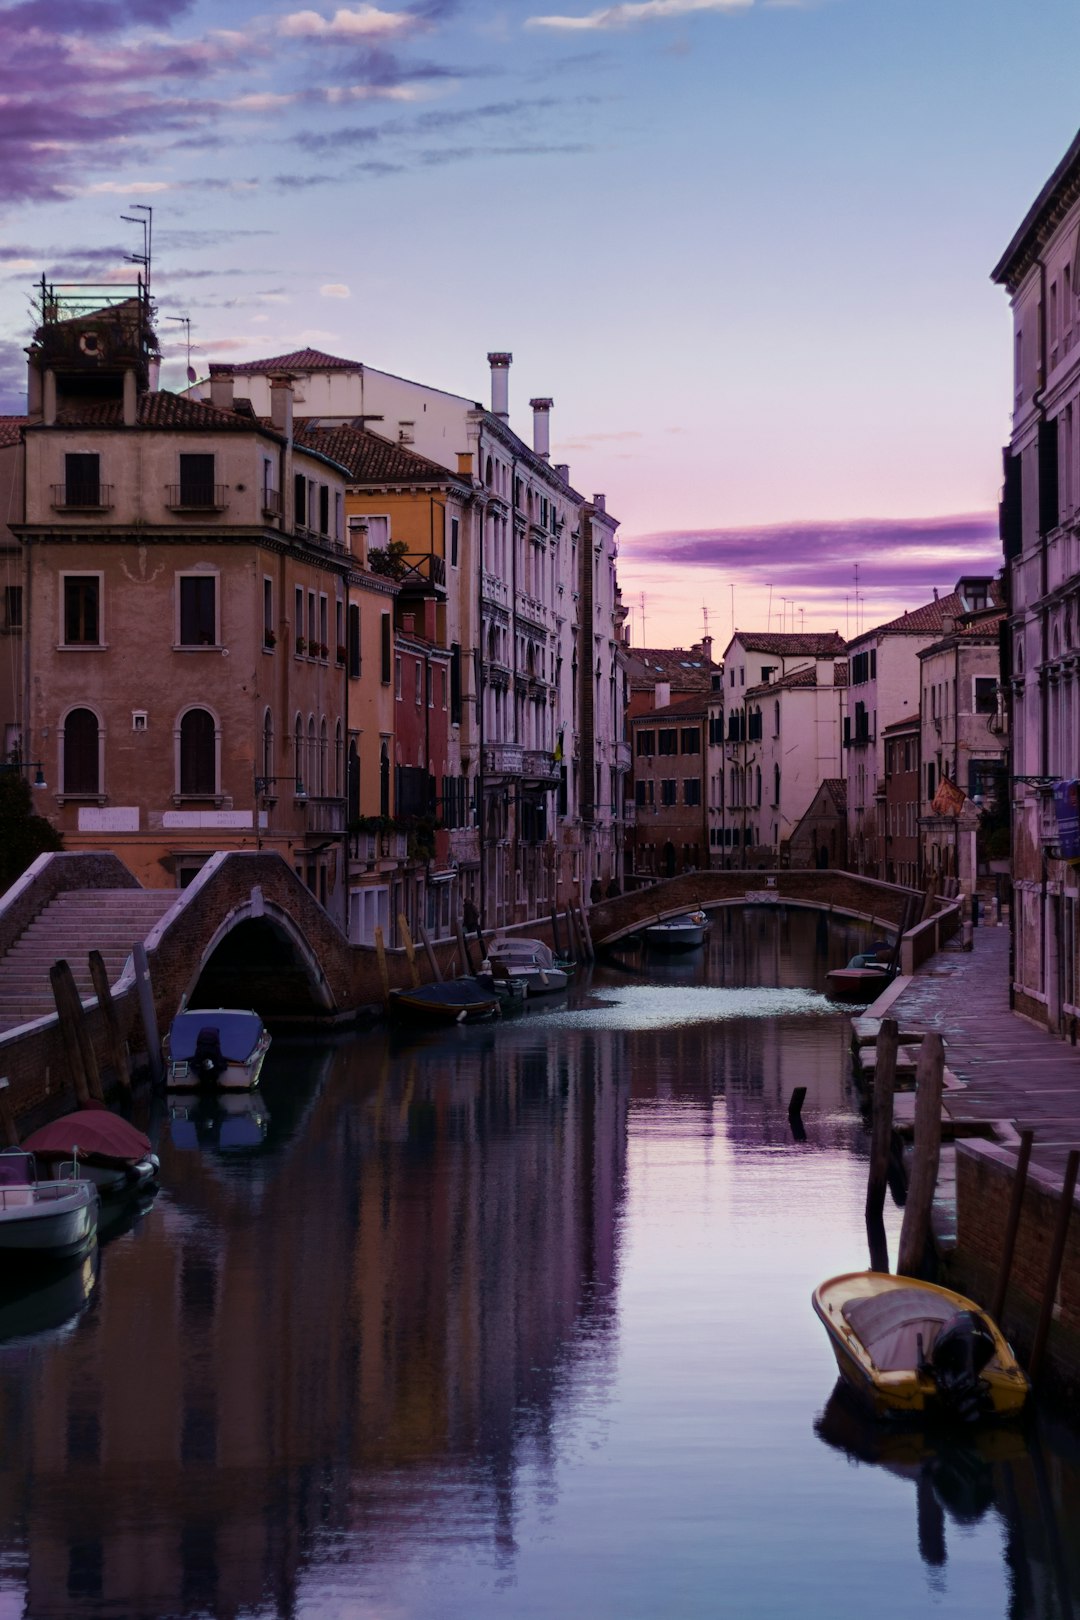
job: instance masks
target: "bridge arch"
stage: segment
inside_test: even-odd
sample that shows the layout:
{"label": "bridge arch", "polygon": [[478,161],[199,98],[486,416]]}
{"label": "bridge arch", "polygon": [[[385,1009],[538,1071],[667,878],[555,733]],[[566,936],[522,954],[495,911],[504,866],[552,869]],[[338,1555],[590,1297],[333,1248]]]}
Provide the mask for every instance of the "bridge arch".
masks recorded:
{"label": "bridge arch", "polygon": [[262,1015],[328,1014],[337,1010],[336,998],[317,955],[289,911],[255,889],[249,897],[232,907],[220,921],[187,974],[180,1005],[250,1005]]}

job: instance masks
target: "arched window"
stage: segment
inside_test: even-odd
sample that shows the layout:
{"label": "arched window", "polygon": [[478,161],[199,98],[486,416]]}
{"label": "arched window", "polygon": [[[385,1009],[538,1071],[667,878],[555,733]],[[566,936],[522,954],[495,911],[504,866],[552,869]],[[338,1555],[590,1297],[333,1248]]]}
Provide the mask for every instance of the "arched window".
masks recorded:
{"label": "arched window", "polygon": [[385,817],[390,815],[390,762],[387,744],[384,739],[381,746],[380,763],[380,814]]}
{"label": "arched window", "polygon": [[779,804],[780,798],[780,793],[781,775],[779,766],[774,763],[774,779],[773,804]]}
{"label": "arched window", "polygon": [[294,728],[294,769],[295,789],[298,793],[304,786],[304,738],[302,717],[299,712],[295,715]]}
{"label": "arched window", "polygon": [[487,487],[490,488],[493,486],[493,464],[492,459],[489,455],[486,460],[485,471],[485,476],[484,480]]}
{"label": "arched window", "polygon": [[98,795],[101,790],[101,730],[97,713],[87,708],[74,708],[66,715],[62,730],[62,790],[65,794],[80,795]]}
{"label": "arched window", "polygon": [[762,802],[762,775],[760,766],[755,768],[755,805],[760,806]]}
{"label": "arched window", "polygon": [[780,705],[779,700],[774,700],[774,736],[780,736]]}
{"label": "arched window", "polygon": [[350,738],[348,753],[348,773],[347,784],[348,818],[350,822],[358,820],[360,815],[360,762],[355,740]]}
{"label": "arched window", "polygon": [[321,718],[319,745],[319,794],[323,797],[327,796],[328,790],[328,735],[327,722],[325,716]]}
{"label": "arched window", "polygon": [[342,724],[338,720],[335,733],[334,774],[334,795],[339,798],[343,796],[343,737]]}
{"label": "arched window", "polygon": [[262,774],[270,779],[274,774],[274,740],[272,712],[268,707],[264,714],[262,741]]}
{"label": "arched window", "polygon": [[207,709],[191,708],[181,716],[179,732],[179,791],[182,796],[206,797],[215,796],[217,792],[217,730],[214,717]]}
{"label": "arched window", "polygon": [[315,719],[313,715],[309,715],[307,737],[308,748],[307,753],[307,767],[303,777],[309,793],[318,794],[318,751]]}

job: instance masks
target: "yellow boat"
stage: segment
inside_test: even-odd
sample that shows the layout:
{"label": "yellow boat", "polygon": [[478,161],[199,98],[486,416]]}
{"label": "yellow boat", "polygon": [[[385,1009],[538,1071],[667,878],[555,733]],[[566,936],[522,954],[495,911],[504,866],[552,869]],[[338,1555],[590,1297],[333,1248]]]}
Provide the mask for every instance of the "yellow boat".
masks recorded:
{"label": "yellow boat", "polygon": [[940,1416],[969,1421],[1010,1415],[1020,1411],[1028,1394],[1029,1382],[999,1329],[979,1307],[964,1296],[939,1286],[881,1272],[866,1271],[841,1275],[823,1282],[813,1293],[813,1307],[827,1330],[842,1377],[880,1416]]}

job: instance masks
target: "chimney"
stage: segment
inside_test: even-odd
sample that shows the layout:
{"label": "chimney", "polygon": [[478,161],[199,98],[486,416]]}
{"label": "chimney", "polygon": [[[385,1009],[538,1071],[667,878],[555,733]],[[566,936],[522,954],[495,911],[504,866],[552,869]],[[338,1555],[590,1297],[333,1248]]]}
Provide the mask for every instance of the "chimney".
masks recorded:
{"label": "chimney", "polygon": [[457,472],[459,476],[470,478],[473,476],[473,452],[457,452]]}
{"label": "chimney", "polygon": [[513,356],[508,352],[489,352],[487,357],[491,370],[492,402],[491,408],[492,414],[506,421],[509,415],[508,404],[508,372]]}
{"label": "chimney", "polygon": [[670,682],[665,681],[656,683],[653,690],[653,709],[660,709],[669,706],[671,699],[671,693]]}
{"label": "chimney", "polygon": [[955,633],[957,626],[957,621],[955,615],[949,614],[944,614],[942,622],[942,632],[943,636],[949,636]]}
{"label": "chimney", "polygon": [[32,417],[41,416],[43,391],[42,386],[42,373],[32,357],[28,360],[27,375],[27,414]]}
{"label": "chimney", "polygon": [[534,453],[546,462],[550,459],[550,412],[554,402],[551,398],[534,398],[528,401],[533,412],[533,427]]}
{"label": "chimney", "polygon": [[210,401],[213,406],[225,410],[232,411],[234,400],[234,374],[230,368],[213,363],[210,367]]}
{"label": "chimney", "polygon": [[138,404],[138,391],[136,374],[134,370],[129,368],[123,373],[123,421],[125,426],[133,427],[137,424]]}
{"label": "chimney", "polygon": [[270,380],[271,398],[271,421],[275,429],[291,441],[293,430],[293,390],[292,377],[287,375],[272,376]]}
{"label": "chimney", "polygon": [[606,513],[606,495],[603,493],[594,493],[593,498],[593,505],[596,510],[601,513]]}
{"label": "chimney", "polygon": [[554,464],[554,470],[556,474],[564,483],[568,485],[570,480],[569,478],[570,470],[569,464],[562,463],[558,464]]}

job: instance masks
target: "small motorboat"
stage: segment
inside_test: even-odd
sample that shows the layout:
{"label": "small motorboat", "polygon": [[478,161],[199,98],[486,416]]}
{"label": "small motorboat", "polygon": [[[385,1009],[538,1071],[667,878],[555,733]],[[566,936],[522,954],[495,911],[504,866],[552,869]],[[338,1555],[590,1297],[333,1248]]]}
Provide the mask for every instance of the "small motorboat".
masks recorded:
{"label": "small motorboat", "polygon": [[430,983],[409,989],[390,990],[388,1007],[391,1016],[400,1022],[471,1022],[493,1017],[499,1012],[500,1002],[494,991],[486,988],[472,979],[456,979],[451,981]]}
{"label": "small motorboat", "polygon": [[11,1148],[0,1153],[0,1252],[12,1256],[58,1259],[75,1256],[90,1246],[97,1234],[99,1202],[97,1189],[88,1179],[38,1180],[33,1154]]}
{"label": "small motorboat", "polygon": [[813,1293],[813,1307],[826,1329],[843,1379],[876,1414],[887,1417],[937,1417],[968,1422],[1014,1414],[1022,1408],[1029,1390],[1028,1380],[999,1329],[979,1306],[958,1293],[940,1286],[882,1272],[867,1271],[841,1275],[823,1282]]}
{"label": "small motorboat", "polygon": [[[563,991],[569,983],[572,969],[570,965],[556,958],[549,946],[539,939],[513,936],[498,936],[490,941],[487,959],[491,970],[497,977],[524,980],[530,996]],[[482,966],[481,973],[488,971]]]}
{"label": "small motorboat", "polygon": [[94,1183],[102,1195],[123,1194],[153,1182],[160,1168],[160,1162],[147,1137],[127,1121],[102,1106],[74,1111],[44,1126],[27,1138],[22,1145],[54,1179],[70,1179],[72,1163],[77,1161],[79,1176]]}
{"label": "small motorboat", "polygon": [[692,950],[701,946],[709,932],[710,924],[706,913],[700,909],[686,914],[648,926],[642,931],[646,947],[670,951]]}
{"label": "small motorboat", "polygon": [[835,1000],[870,1003],[887,988],[894,976],[893,949],[887,941],[877,941],[866,951],[855,954],[844,968],[831,970],[826,976],[829,996]]}
{"label": "small motorboat", "polygon": [[249,1090],[256,1087],[271,1038],[258,1015],[252,1009],[202,1009],[181,1010],[173,1020],[163,1047],[166,1070],[166,1081],[168,1089],[191,1090],[210,1085],[225,1090]]}

